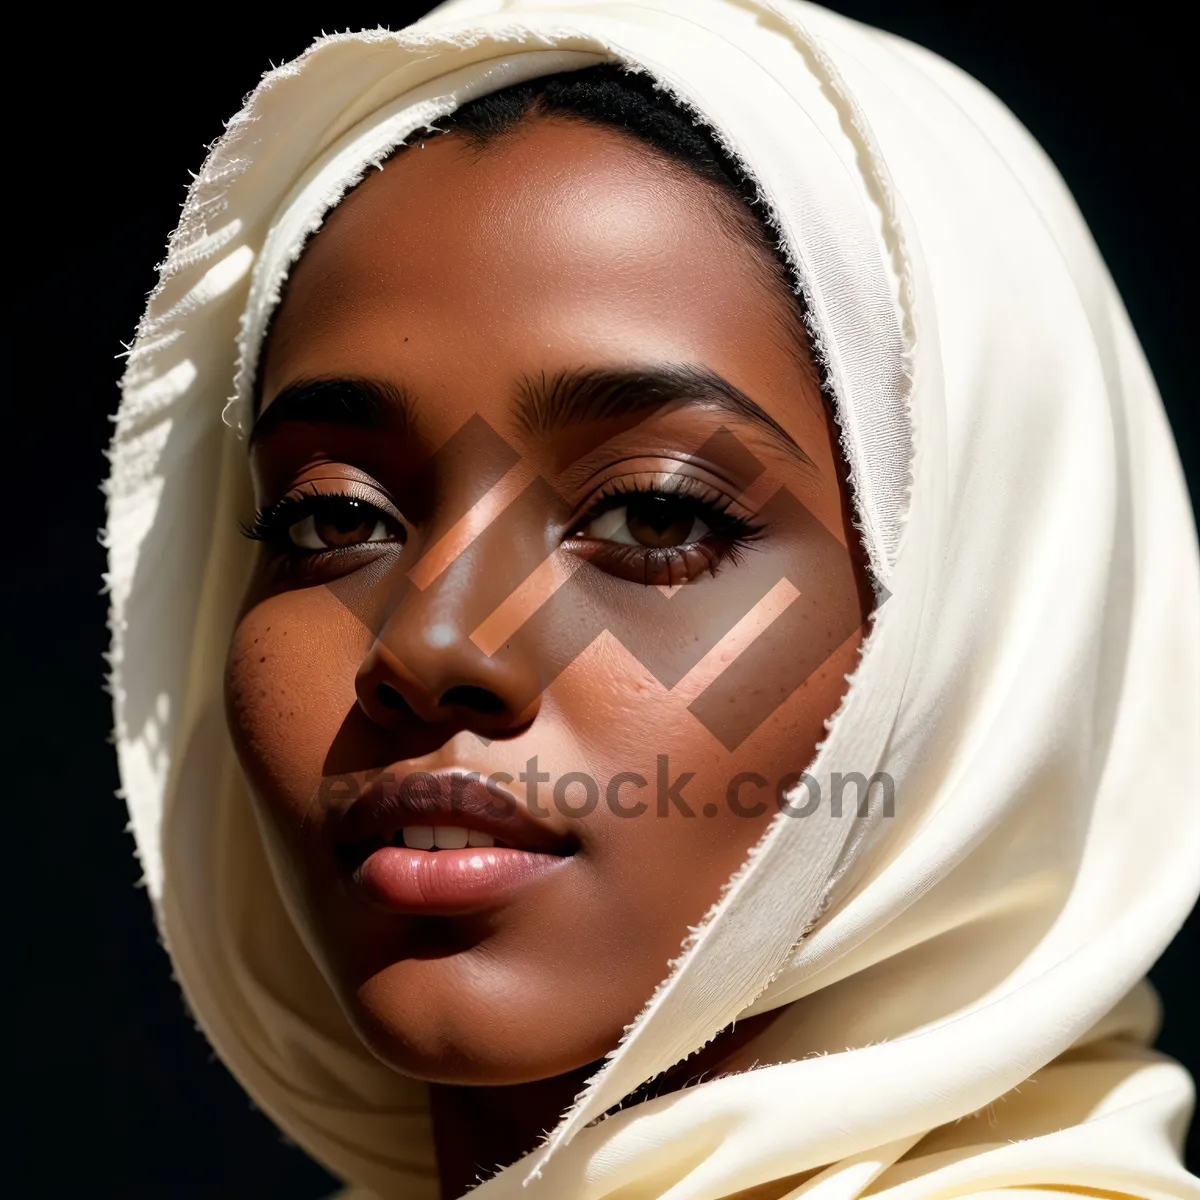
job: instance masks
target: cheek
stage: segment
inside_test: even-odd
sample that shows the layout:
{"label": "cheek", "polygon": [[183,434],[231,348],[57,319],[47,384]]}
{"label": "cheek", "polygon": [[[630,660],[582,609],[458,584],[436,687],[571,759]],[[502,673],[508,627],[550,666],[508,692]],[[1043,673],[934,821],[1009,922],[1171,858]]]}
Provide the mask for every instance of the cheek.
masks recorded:
{"label": "cheek", "polygon": [[[862,639],[864,618],[847,552],[823,533],[820,552],[813,551],[814,537],[783,538],[777,548],[759,548],[743,562],[677,593],[667,602],[678,607],[665,614],[659,597],[647,594],[645,614],[625,611],[622,640],[606,631],[556,680],[550,691],[574,758],[563,770],[591,772],[605,796],[605,781],[625,772],[637,773],[649,782],[643,793],[630,784],[629,796],[647,798],[651,811],[639,818],[617,818],[616,825],[637,827],[637,838],[654,840],[661,825],[671,837],[703,854],[711,846],[735,855],[752,844],[776,808],[775,784],[786,775],[807,770],[825,733],[825,722],[839,706]],[[736,779],[747,772],[767,778],[771,788],[750,787],[752,799],[742,804]],[[835,575],[841,582],[821,589],[816,580]],[[771,812],[748,813],[763,798]],[[636,634],[643,629],[650,631],[639,644]],[[596,822],[597,836],[610,822]],[[804,581],[803,593],[791,580]]]}
{"label": "cheek", "polygon": [[275,822],[284,825],[305,820],[312,812],[324,762],[342,724],[356,702],[354,676],[370,639],[369,633],[325,587],[274,595],[250,607],[236,626],[228,652],[225,677],[226,718],[237,754],[260,808]]}
{"label": "cheek", "polygon": [[[687,927],[701,920],[778,812],[778,784],[786,775],[807,770],[825,733],[825,721],[838,707],[862,639],[862,629],[855,631],[734,750],[727,749],[687,708],[692,699],[721,669],[728,657],[719,655],[668,691],[614,637],[602,636],[555,682],[550,693],[563,728],[571,731],[559,744],[573,749],[546,766],[554,779],[569,771],[585,770],[597,781],[601,800],[594,812],[580,822],[586,853],[607,878],[611,908],[619,910],[628,930],[641,928],[644,937],[661,941],[657,952],[673,958]],[[647,808],[636,815],[619,816],[608,802],[607,785],[619,772],[635,773],[647,781],[645,789],[628,782],[619,792],[619,803],[628,809],[643,800]],[[750,780],[737,784],[743,773],[763,778],[765,788]],[[654,953],[644,957],[656,970],[663,964]]]}

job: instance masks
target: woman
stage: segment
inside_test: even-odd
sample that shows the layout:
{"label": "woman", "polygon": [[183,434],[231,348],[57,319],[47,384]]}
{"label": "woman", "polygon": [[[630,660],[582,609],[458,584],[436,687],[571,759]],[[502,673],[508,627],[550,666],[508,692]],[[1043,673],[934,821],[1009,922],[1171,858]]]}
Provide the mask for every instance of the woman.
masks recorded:
{"label": "woman", "polygon": [[224,1061],[281,1128],[349,1182],[379,1196],[480,1196],[901,1197],[1013,1190],[1155,1197],[1197,1194],[1177,1155],[1192,1096],[1186,1074],[1149,1050],[1156,1004],[1141,979],[1196,897],[1197,553],[1185,493],[1153,384],[1113,287],[1062,184],[1027,136],[980,87],[923,51],[804,5],[657,2],[643,5],[450,4],[404,33],[331,37],[265,79],[198,176],[130,357],[113,451],[109,525],[117,734],[124,783],[155,910],[190,1005]]}

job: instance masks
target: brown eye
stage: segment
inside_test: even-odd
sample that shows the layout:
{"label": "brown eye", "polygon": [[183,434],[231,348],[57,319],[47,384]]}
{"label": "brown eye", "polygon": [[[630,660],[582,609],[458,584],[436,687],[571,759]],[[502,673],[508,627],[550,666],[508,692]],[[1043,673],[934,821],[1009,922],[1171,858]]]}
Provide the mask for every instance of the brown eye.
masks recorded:
{"label": "brown eye", "polygon": [[697,505],[694,501],[660,494],[647,493],[630,497],[626,505],[608,510],[594,518],[580,531],[585,538],[656,549],[667,549],[699,542],[709,531],[709,527],[696,514]]}
{"label": "brown eye", "polygon": [[365,501],[348,498],[329,498],[322,503],[318,511],[311,513],[288,528],[288,539],[298,547],[310,550],[340,549],[371,542],[404,540],[402,533],[398,538],[381,512]]}
{"label": "brown eye", "polygon": [[661,548],[675,547],[698,539],[694,532],[699,523],[692,504],[670,497],[658,495],[648,495],[635,498],[626,506],[626,526],[637,542],[648,547]]}

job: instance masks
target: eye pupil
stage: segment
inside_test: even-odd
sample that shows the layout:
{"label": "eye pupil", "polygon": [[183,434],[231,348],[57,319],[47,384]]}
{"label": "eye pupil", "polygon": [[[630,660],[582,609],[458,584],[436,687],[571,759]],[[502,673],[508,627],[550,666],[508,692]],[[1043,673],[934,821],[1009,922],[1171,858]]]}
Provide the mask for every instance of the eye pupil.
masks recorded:
{"label": "eye pupil", "polygon": [[686,543],[695,524],[695,515],[693,506],[684,500],[662,495],[646,495],[631,499],[626,508],[627,528],[640,544],[656,548],[669,548]]}
{"label": "eye pupil", "polygon": [[379,523],[379,515],[373,506],[357,500],[347,498],[323,506],[323,511],[314,515],[313,530],[322,543],[329,548],[341,548],[360,544],[371,540]]}
{"label": "eye pupil", "polygon": [[369,532],[375,523],[369,517],[364,506],[361,502],[352,499],[343,501],[332,507],[330,512],[324,516],[325,523],[338,532],[344,534],[357,533],[364,529]]}

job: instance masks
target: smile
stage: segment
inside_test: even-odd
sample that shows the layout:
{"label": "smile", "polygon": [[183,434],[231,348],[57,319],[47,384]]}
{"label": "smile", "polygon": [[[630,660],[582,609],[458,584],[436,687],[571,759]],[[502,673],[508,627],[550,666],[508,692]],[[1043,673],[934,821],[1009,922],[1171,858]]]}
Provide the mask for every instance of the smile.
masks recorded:
{"label": "smile", "polygon": [[504,904],[514,892],[566,866],[578,847],[575,840],[529,814],[509,793],[490,790],[475,776],[458,771],[404,776],[404,784],[396,787],[390,774],[379,777],[351,807],[335,828],[335,849],[353,888],[374,905],[407,915],[463,915]]}

